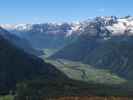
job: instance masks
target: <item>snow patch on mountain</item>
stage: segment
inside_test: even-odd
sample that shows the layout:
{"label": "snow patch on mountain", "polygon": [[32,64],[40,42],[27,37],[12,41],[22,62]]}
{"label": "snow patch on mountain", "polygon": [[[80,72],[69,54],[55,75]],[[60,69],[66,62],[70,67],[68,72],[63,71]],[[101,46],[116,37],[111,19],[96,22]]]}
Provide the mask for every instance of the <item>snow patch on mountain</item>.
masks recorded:
{"label": "snow patch on mountain", "polygon": [[125,34],[132,35],[133,33],[133,17],[128,17],[130,18],[121,18],[117,19],[117,23],[116,23],[111,26],[106,26],[106,27],[112,34],[113,35],[127,35]]}
{"label": "snow patch on mountain", "polygon": [[[6,29],[6,30],[14,32],[16,34],[20,32],[33,32],[45,34],[62,35],[66,36],[77,35],[84,33],[85,32],[87,28],[88,34],[89,32],[93,34],[93,33],[98,32],[98,28],[99,29],[101,30],[101,34],[107,33],[108,30],[111,34],[112,35],[133,35],[133,17],[129,16],[124,17],[108,16],[101,16],[93,19],[89,19],[81,22],[69,23],[53,23],[35,24],[13,24],[15,25],[7,24],[1,24],[0,26]],[[94,31],[96,32],[91,32]]]}

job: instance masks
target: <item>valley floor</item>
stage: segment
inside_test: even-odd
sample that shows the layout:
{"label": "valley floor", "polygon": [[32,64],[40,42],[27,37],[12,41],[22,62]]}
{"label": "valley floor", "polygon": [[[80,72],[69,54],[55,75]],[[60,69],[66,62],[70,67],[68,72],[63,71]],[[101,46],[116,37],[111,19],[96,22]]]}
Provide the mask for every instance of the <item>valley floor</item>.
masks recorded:
{"label": "valley floor", "polygon": [[62,71],[64,73],[70,78],[75,80],[79,80],[87,82],[103,83],[110,84],[120,84],[126,82],[126,80],[125,79],[120,77],[113,73],[110,72],[112,71],[107,70],[94,68],[94,67],[87,64],[84,64],[80,62],[66,60],[64,59],[48,60],[46,59],[44,60],[52,64],[58,69]]}

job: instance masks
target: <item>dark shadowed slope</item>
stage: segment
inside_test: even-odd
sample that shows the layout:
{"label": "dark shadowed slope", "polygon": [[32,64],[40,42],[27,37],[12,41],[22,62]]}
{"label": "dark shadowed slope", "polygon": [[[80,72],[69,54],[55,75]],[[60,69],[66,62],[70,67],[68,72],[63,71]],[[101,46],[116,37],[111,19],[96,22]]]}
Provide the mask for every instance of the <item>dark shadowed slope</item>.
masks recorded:
{"label": "dark shadowed slope", "polygon": [[29,43],[30,42],[25,39],[17,36],[9,32],[2,28],[0,28],[0,34],[6,39],[10,42],[17,46],[19,48],[23,49],[25,52],[38,56],[42,55],[43,53],[37,50],[32,48],[31,44]]}
{"label": "dark shadowed slope", "polygon": [[80,61],[84,63],[86,63],[93,66],[93,67],[105,69],[108,69],[116,74],[117,74],[128,79],[133,79],[133,61],[132,63],[133,56],[133,52],[132,54],[133,48],[133,37],[129,36],[120,36],[116,37],[112,37],[112,38],[108,40],[100,39],[93,39],[93,42],[89,37],[87,40],[82,38],[83,40],[80,39],[62,49],[56,53],[52,56],[50,57],[55,59],[60,58],[76,61]]}
{"label": "dark shadowed slope", "polygon": [[9,41],[5,39],[0,35],[0,94],[8,92],[8,90],[13,89],[11,88],[15,87],[16,83],[20,81],[29,79],[36,78],[38,76],[42,77],[41,76],[45,79],[49,79],[51,80],[56,78],[57,79],[61,79],[65,78],[65,75],[59,71],[53,66],[44,62],[44,61],[32,55],[30,55],[24,52],[23,50],[19,49],[15,46],[10,43],[9,42]]}
{"label": "dark shadowed slope", "polygon": [[[133,65],[132,61],[133,57],[132,53],[133,49],[132,43],[133,45],[133,38],[132,33],[126,30],[122,32],[121,31],[115,35],[114,32],[109,30],[106,26],[107,23],[105,19],[105,22],[103,21],[98,18],[98,19],[95,20],[88,23],[84,30],[77,40],[66,46],[62,49],[57,52],[50,57],[55,59],[57,58],[66,59],[70,60],[83,62],[91,65],[94,67],[106,69],[108,69],[116,74],[117,74],[128,79],[133,79]],[[115,23],[117,23],[116,21]]]}
{"label": "dark shadowed slope", "polygon": [[83,60],[84,60],[84,62],[94,66],[98,68],[108,69],[115,73],[116,73],[121,76],[125,77],[129,79],[133,79],[133,60],[132,62],[133,56],[133,37],[115,37],[111,39],[102,44],[100,47],[98,47],[95,49],[89,54],[87,54]]}
{"label": "dark shadowed slope", "polygon": [[82,37],[84,36],[80,37],[75,41],[74,41],[66,46],[62,49],[58,51],[49,58],[53,58],[51,59],[61,58],[75,61],[82,61],[87,54],[88,54],[95,48],[99,45],[100,45],[100,43],[99,39],[98,39],[94,37]]}

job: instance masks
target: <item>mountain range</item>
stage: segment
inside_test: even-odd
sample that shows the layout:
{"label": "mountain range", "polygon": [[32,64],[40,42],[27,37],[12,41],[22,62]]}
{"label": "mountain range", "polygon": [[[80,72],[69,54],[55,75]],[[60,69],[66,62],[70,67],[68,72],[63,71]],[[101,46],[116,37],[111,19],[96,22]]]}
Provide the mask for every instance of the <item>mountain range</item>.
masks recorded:
{"label": "mountain range", "polygon": [[[33,24],[18,24],[14,25],[6,24],[1,24],[0,31],[0,89],[0,94],[7,94],[11,89],[20,96],[19,100],[21,99],[21,95],[26,95],[34,97],[35,96],[55,95],[78,95],[81,93],[77,91],[82,91],[81,95],[82,94],[97,95],[132,95],[133,87],[132,88],[133,78],[133,65],[132,61],[133,57],[133,45],[133,17],[131,16],[120,17],[112,16],[102,16],[86,20],[81,22],[65,23],[55,23]],[[49,56],[45,57],[46,50],[52,51]]]}
{"label": "mountain range", "polygon": [[[111,19],[111,21],[106,19],[107,20],[102,20],[106,18],[94,19],[94,21],[90,22],[79,37],[73,42],[72,43],[67,45],[62,49],[61,49],[51,56],[50,58],[55,59],[65,59],[75,61],[80,61],[84,63],[86,63],[94,67],[101,69],[107,69],[111,71],[111,72],[121,76],[127,79],[131,79],[132,81],[132,73],[133,73],[131,60],[133,59],[132,52],[133,48],[132,47],[133,42],[132,39],[133,39],[131,29],[133,28],[131,27],[130,26],[130,30],[127,31],[126,27],[124,32],[122,29],[124,28],[118,27],[120,28],[119,33],[117,29],[113,30],[115,31],[109,31],[110,27],[113,27],[118,25],[123,22],[119,22],[119,20],[128,20],[130,19],[131,21],[131,17],[126,18],[128,19],[117,19],[117,22],[115,19],[115,21]],[[124,22],[123,25],[127,24],[131,24],[132,23],[129,21],[130,23],[128,23]]]}
{"label": "mountain range", "polygon": [[[15,25],[7,24],[1,24],[0,26],[12,33],[16,35],[29,41],[32,46],[33,47],[38,49],[51,48],[59,48],[64,47],[64,46],[72,41],[80,35],[86,33],[88,33],[88,35],[96,35],[95,33],[99,33],[97,35],[99,35],[104,38],[110,35],[110,36],[127,35],[132,35],[133,33],[133,17],[131,16],[120,17],[112,16],[101,16],[93,19],[88,19],[84,21],[72,23],[55,23],[29,24],[13,24]],[[47,42],[48,41],[50,42]]]}

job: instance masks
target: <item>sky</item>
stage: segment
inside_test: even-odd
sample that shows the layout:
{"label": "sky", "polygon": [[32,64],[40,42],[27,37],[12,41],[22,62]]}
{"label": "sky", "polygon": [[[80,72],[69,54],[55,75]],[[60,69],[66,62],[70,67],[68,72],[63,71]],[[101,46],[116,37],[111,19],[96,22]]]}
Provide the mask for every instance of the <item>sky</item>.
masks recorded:
{"label": "sky", "polygon": [[0,0],[0,23],[3,24],[17,24],[32,23],[36,23],[55,22],[70,22],[86,20],[86,19],[98,16],[120,16],[133,15],[133,0]]}

